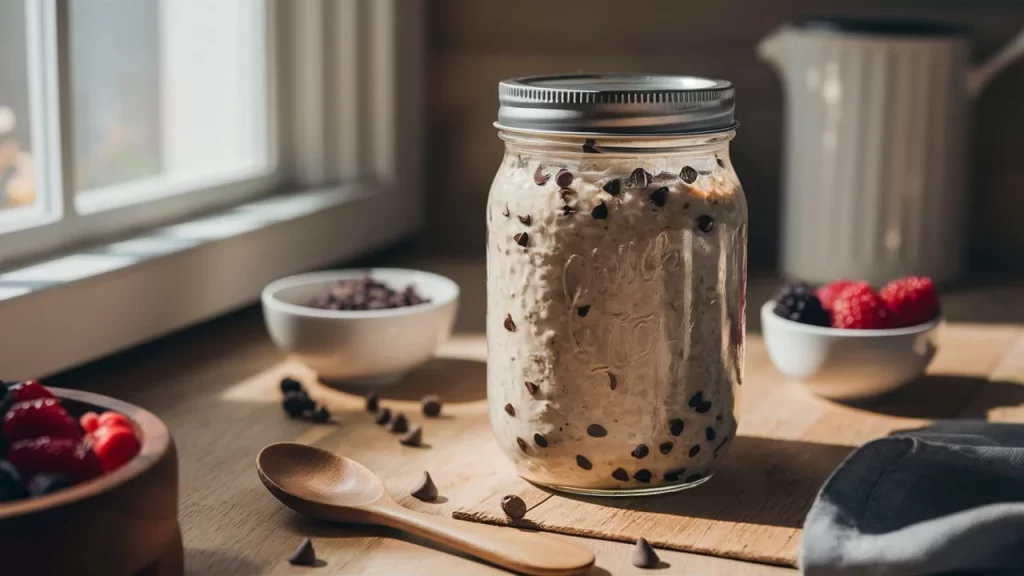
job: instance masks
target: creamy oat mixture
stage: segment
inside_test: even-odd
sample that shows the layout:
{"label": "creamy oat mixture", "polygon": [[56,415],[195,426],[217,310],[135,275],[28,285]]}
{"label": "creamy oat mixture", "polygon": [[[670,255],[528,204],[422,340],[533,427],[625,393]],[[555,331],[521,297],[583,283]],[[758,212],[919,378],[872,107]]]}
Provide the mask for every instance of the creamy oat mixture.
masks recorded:
{"label": "creamy oat mixture", "polygon": [[742,382],[746,240],[746,205],[725,153],[651,158],[615,159],[600,155],[558,159],[509,150],[491,188],[488,204],[488,393],[491,419],[496,439],[526,479],[546,485],[598,490],[639,489],[694,482],[716,471],[736,430],[734,389]]}

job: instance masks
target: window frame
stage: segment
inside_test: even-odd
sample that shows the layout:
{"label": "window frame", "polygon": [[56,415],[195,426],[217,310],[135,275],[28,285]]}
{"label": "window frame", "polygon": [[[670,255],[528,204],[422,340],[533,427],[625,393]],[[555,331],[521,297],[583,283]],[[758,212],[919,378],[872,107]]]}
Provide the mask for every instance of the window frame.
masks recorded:
{"label": "window frame", "polygon": [[[72,182],[71,94],[59,89],[61,193],[65,220],[0,235],[0,293],[4,278],[15,276],[19,268],[76,254],[101,254],[115,243],[158,233],[174,224],[261,209],[266,203],[315,200],[317,208],[261,223],[256,227],[85,277],[30,288],[23,294],[0,298],[0,326],[33,326],[41,318],[59,318],[60,329],[0,332],[0,363],[5,369],[4,378],[40,377],[86,362],[254,302],[264,284],[278,277],[332,264],[392,244],[418,230],[423,222],[422,102],[425,10],[421,3],[398,0],[259,0],[266,3],[269,125],[273,174],[89,214],[75,211]],[[69,86],[67,0],[40,0],[53,11],[57,85]],[[160,306],[152,306],[152,286],[159,286]]]}

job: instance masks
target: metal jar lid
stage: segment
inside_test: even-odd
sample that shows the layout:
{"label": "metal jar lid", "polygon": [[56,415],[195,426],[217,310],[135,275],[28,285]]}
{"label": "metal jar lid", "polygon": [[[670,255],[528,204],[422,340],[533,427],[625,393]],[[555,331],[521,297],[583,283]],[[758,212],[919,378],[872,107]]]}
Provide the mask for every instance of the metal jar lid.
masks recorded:
{"label": "metal jar lid", "polygon": [[503,129],[583,134],[649,135],[688,134],[729,130],[736,127],[734,116],[734,89],[729,81],[689,76],[639,75],[578,75],[538,76],[505,80],[499,83],[499,109],[497,127]]}

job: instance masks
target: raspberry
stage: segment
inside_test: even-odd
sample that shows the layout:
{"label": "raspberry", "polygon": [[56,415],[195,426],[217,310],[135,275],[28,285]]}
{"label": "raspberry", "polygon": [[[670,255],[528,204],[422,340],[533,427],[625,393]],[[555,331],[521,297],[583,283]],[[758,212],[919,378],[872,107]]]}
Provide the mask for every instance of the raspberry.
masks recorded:
{"label": "raspberry", "polygon": [[114,425],[99,428],[95,433],[94,450],[96,455],[102,463],[104,470],[108,472],[115,470],[130,461],[140,451],[140,445],[134,433],[130,430],[120,425]]}
{"label": "raspberry", "polygon": [[816,294],[821,302],[823,308],[827,311],[832,311],[834,301],[843,290],[851,286],[860,284],[867,285],[867,283],[857,281],[841,279],[820,287],[816,290]]}
{"label": "raspberry", "polygon": [[97,424],[99,428],[117,425],[122,426],[131,430],[133,429],[131,422],[127,417],[119,413],[111,411],[106,411],[98,417]]}
{"label": "raspberry", "polygon": [[99,415],[95,412],[89,411],[82,415],[79,420],[79,424],[86,433],[91,433],[95,432],[99,425],[98,421]]}
{"label": "raspberry", "polygon": [[10,386],[11,395],[14,403],[23,402],[41,398],[54,398],[53,394],[36,380],[28,380],[16,383]]}
{"label": "raspberry", "polygon": [[40,398],[29,401],[14,404],[8,411],[4,418],[3,425],[3,435],[7,442],[14,442],[20,440],[46,436],[62,438],[80,439],[83,434],[77,423],[68,414],[63,408],[58,400],[54,398]]}
{"label": "raspberry", "polygon": [[22,440],[12,443],[7,457],[24,478],[30,478],[38,474],[62,474],[76,483],[94,478],[103,473],[103,466],[92,450],[89,442],[66,438],[55,438],[45,436],[37,438]]}
{"label": "raspberry", "polygon": [[774,314],[784,318],[801,323],[826,327],[829,326],[829,315],[822,307],[818,298],[806,284],[791,284],[782,287],[775,296]]}
{"label": "raspberry", "polygon": [[891,313],[885,303],[878,294],[873,291],[868,284],[858,283],[844,289],[834,300],[832,314],[832,325],[837,328],[862,329],[881,329],[890,327]]}
{"label": "raspberry", "polygon": [[917,277],[911,276],[892,281],[881,288],[879,295],[891,310],[894,318],[894,326],[910,326],[925,323],[936,317],[939,312],[939,299],[931,279],[926,277]]}

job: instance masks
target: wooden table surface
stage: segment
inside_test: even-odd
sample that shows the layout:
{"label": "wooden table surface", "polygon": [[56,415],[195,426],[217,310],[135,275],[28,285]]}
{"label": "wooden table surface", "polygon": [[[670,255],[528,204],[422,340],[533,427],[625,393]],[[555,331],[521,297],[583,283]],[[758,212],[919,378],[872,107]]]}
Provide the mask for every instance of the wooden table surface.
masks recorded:
{"label": "wooden table surface", "polygon": [[[181,476],[180,517],[185,547],[187,575],[273,574],[492,575],[508,572],[424,544],[389,530],[327,524],[301,518],[272,499],[255,474],[254,457],[263,446],[278,441],[340,445],[370,441],[363,422],[367,417],[357,397],[314,387],[311,393],[331,405],[338,423],[322,426],[286,418],[281,410],[276,382],[282,375],[294,373],[309,378],[308,372],[276,350],[266,335],[259,309],[248,309],[48,380],[50,384],[96,391],[139,404],[165,420],[178,444]],[[417,380],[395,391],[389,405],[416,414],[421,395],[440,389],[447,400],[446,413],[453,417],[429,421],[432,466],[444,471],[446,451],[472,449],[472,442],[460,438],[465,430],[486,426],[483,372],[454,360],[437,362]],[[1020,386],[1024,380],[1024,345],[1024,283],[958,290],[943,296],[947,318],[981,334],[997,331],[1008,344],[1000,356],[1009,360],[999,378]],[[484,275],[482,262],[418,261],[417,267],[436,270],[458,281],[464,290],[455,335],[441,353],[449,358],[483,354]],[[736,575],[794,574],[795,570],[680,552],[658,551],[668,568],[653,573]],[[447,514],[460,504],[460,494],[445,492],[444,480],[438,484],[449,500],[440,504],[425,504],[404,495],[419,476],[392,453],[382,452],[379,458],[364,463],[382,475],[403,504],[429,513]],[[592,574],[650,574],[629,564],[630,544],[574,537],[589,546],[598,557]],[[302,535],[309,535],[326,566],[316,569],[291,567],[285,560]],[[771,294],[772,282],[754,282],[750,291],[750,331],[758,331],[757,305]],[[944,366],[951,372],[972,372],[972,366]],[[769,366],[747,366],[747,370],[774,370]]]}

